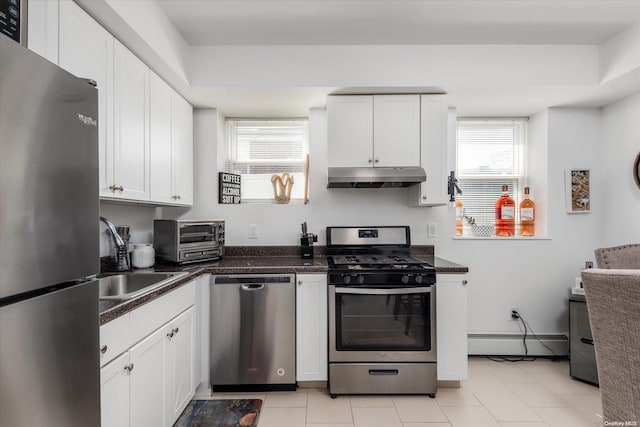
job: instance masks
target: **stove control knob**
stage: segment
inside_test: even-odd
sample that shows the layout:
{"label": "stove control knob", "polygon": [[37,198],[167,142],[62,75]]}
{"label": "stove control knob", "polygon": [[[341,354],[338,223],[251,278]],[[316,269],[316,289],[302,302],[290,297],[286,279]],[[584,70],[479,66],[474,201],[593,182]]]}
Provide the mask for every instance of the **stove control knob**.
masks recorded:
{"label": "stove control knob", "polygon": [[415,278],[415,282],[419,284],[421,284],[423,281],[423,276],[421,275],[417,275]]}
{"label": "stove control knob", "polygon": [[359,275],[358,274],[357,279],[358,284],[363,284],[365,279],[363,275]]}
{"label": "stove control knob", "polygon": [[408,284],[410,279],[408,275],[403,275],[401,279],[402,283],[404,284]]}
{"label": "stove control knob", "polygon": [[343,280],[344,284],[349,284],[351,281],[351,276],[349,275],[344,275]]}

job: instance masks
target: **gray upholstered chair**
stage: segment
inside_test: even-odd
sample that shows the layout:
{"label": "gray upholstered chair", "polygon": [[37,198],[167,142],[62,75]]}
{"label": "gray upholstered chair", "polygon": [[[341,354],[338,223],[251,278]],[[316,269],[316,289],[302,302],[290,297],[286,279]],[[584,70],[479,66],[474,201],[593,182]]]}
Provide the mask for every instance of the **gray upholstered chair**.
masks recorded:
{"label": "gray upholstered chair", "polygon": [[610,269],[640,269],[640,244],[628,244],[612,247],[595,249],[596,266],[599,268]]}
{"label": "gray upholstered chair", "polygon": [[[589,269],[582,271],[582,275],[596,356],[605,425],[617,425],[610,422],[623,422],[619,425],[640,425],[640,270],[622,269]],[[626,420],[637,424],[623,424]]]}

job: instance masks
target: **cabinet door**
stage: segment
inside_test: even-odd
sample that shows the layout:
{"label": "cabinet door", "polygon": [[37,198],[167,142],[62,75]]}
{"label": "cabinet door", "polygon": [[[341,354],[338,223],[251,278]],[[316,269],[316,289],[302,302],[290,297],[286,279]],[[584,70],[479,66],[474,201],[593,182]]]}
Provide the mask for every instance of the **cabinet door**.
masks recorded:
{"label": "cabinet door", "polygon": [[148,121],[148,94],[149,70],[147,66],[123,45],[116,40],[114,50],[114,81],[115,93],[114,124],[115,128],[114,139],[114,185],[122,189],[115,192],[114,197],[145,201],[149,201],[149,144]]}
{"label": "cabinet door", "polygon": [[296,298],[296,377],[297,381],[327,381],[327,354],[328,350],[327,343],[328,324],[327,303],[327,277],[323,274],[298,274],[296,277],[297,281]]}
{"label": "cabinet door", "polygon": [[130,423],[131,427],[154,426],[167,426],[165,403],[166,387],[167,386],[165,372],[167,343],[168,339],[165,328],[161,328],[129,350],[131,367],[130,375]]}
{"label": "cabinet door", "polygon": [[172,98],[173,90],[161,79],[154,73],[150,72],[149,116],[150,152],[150,201],[165,203],[174,203],[173,178],[174,170],[172,166]]}
{"label": "cabinet door", "polygon": [[401,167],[420,166],[420,95],[375,95],[374,100],[374,125],[373,129],[374,167]]}
{"label": "cabinet door", "polygon": [[130,372],[127,368],[130,363],[130,357],[129,353],[125,353],[101,369],[100,373],[101,383],[101,427],[124,427],[129,426],[130,406],[130,395],[129,391],[130,379]]}
{"label": "cabinet door", "polygon": [[[54,1],[31,1],[26,2],[28,10],[26,15],[28,19],[27,38],[28,48],[53,63],[58,64],[58,45],[59,11],[58,2]],[[72,1],[70,0],[60,0],[63,1]]]}
{"label": "cabinet door", "polygon": [[193,110],[191,105],[174,91],[172,99],[172,130],[174,173],[174,194],[176,197],[174,203],[185,205],[193,205]]}
{"label": "cabinet door", "polygon": [[447,149],[452,138],[455,145],[456,129],[455,115],[449,120],[447,100],[447,95],[421,95],[421,167],[425,169],[427,180],[410,191],[410,204],[421,206],[435,206],[447,204],[448,200],[447,188],[448,164]]}
{"label": "cabinet door", "polygon": [[330,96],[327,101],[328,149],[328,167],[367,167],[373,166],[373,96]]}
{"label": "cabinet door", "polygon": [[66,70],[78,77],[91,79],[96,82],[98,91],[98,130],[99,152],[99,180],[100,196],[113,197],[115,193],[109,187],[114,185],[113,152],[113,59],[114,37],[109,33],[75,3],[70,0],[61,0],[59,8],[59,65]]}
{"label": "cabinet door", "polygon": [[195,307],[192,306],[169,324],[165,331],[169,336],[167,355],[166,376],[168,380],[167,397],[167,415],[168,425],[172,425],[178,418],[193,396],[196,387],[195,382]]}
{"label": "cabinet door", "polygon": [[468,354],[467,333],[468,329],[467,322],[468,315],[467,310],[467,280],[465,275],[455,274],[437,274],[437,290],[436,294],[437,308],[437,362],[438,380],[466,380],[468,376]]}

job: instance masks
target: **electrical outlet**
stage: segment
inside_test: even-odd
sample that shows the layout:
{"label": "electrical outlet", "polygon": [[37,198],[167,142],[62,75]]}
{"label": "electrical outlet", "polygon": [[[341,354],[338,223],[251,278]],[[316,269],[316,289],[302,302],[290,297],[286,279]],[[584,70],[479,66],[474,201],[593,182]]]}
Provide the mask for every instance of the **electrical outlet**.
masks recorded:
{"label": "electrical outlet", "polygon": [[258,235],[257,224],[250,224],[249,227],[249,231],[248,235],[249,239],[257,239],[258,237]]}
{"label": "electrical outlet", "polygon": [[428,226],[428,237],[432,238],[436,238],[438,235],[438,230],[437,223],[429,223]]}
{"label": "electrical outlet", "polygon": [[510,307],[509,306],[508,311],[509,320],[513,320],[517,321],[518,320],[517,318],[513,318],[512,313],[514,311],[519,312],[518,308],[516,307]]}

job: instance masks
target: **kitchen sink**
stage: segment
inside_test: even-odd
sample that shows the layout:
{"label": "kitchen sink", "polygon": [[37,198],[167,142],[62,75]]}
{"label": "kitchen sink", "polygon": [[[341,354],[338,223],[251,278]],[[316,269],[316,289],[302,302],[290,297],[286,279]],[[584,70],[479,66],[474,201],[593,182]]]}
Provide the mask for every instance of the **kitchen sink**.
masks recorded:
{"label": "kitchen sink", "polygon": [[119,301],[128,300],[150,292],[168,283],[188,274],[187,272],[154,272],[150,273],[110,273],[99,275],[99,298],[102,300],[115,300]]}

